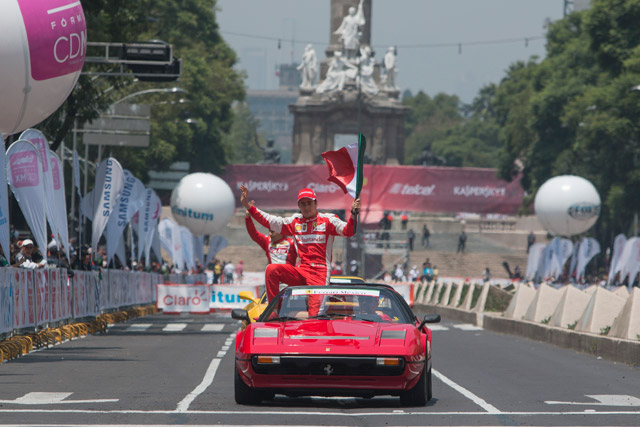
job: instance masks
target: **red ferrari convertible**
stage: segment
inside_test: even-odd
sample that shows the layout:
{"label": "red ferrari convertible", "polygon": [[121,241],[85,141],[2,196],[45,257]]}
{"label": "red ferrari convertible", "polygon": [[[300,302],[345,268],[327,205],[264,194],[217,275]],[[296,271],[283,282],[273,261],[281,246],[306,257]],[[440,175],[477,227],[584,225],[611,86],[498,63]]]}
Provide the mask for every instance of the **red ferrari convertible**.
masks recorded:
{"label": "red ferrari convertible", "polygon": [[[359,396],[392,395],[399,396],[403,404],[411,406],[423,406],[432,397],[431,380],[431,333],[425,324],[440,322],[440,315],[426,315],[423,320],[418,320],[401,295],[388,286],[367,284],[287,287],[274,298],[257,321],[238,332],[236,342],[235,399],[238,404],[251,404],[273,398],[276,393],[291,396],[311,395],[318,396]],[[232,310],[232,318],[248,321],[247,311],[240,309]],[[309,316],[309,302],[320,309],[317,315]]]}

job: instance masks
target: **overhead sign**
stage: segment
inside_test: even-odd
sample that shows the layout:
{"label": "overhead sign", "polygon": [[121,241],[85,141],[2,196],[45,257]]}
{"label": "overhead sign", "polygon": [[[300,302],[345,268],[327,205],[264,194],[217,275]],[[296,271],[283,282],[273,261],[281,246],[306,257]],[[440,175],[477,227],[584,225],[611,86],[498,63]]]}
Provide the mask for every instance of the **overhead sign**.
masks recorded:
{"label": "overhead sign", "polygon": [[103,145],[137,147],[149,147],[151,105],[142,104],[133,104],[121,103],[113,106],[98,118],[90,123],[86,123],[83,129],[77,131],[84,134],[83,139],[84,143],[90,145]]}

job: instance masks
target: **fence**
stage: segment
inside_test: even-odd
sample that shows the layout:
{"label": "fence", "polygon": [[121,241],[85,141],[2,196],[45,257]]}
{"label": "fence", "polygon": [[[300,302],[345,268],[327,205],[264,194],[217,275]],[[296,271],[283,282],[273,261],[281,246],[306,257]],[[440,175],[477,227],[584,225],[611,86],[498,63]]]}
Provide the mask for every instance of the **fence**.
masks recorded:
{"label": "fence", "polygon": [[[0,339],[24,330],[33,330],[42,327],[53,326],[78,319],[93,317],[105,312],[117,310],[124,307],[154,303],[156,299],[156,284],[165,282],[163,276],[155,273],[135,272],[118,270],[90,271],[74,271],[73,278],[69,278],[65,269],[43,269],[35,270],[8,268],[1,268],[0,273]],[[203,275],[183,276],[170,277],[176,282],[203,282],[207,278]]]}

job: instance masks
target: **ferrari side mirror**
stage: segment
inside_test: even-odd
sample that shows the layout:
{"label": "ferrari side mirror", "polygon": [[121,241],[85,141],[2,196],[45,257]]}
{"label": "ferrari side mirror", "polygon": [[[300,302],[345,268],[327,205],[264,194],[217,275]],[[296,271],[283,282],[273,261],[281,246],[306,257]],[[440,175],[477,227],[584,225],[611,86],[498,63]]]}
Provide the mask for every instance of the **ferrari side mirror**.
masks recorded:
{"label": "ferrari side mirror", "polygon": [[231,317],[236,320],[245,321],[249,322],[250,324],[250,320],[249,315],[247,311],[243,309],[232,309],[231,313]]}
{"label": "ferrari side mirror", "polygon": [[420,330],[428,323],[439,323],[441,320],[441,316],[438,314],[428,314],[426,315],[425,315],[420,325],[419,326],[419,330]]}

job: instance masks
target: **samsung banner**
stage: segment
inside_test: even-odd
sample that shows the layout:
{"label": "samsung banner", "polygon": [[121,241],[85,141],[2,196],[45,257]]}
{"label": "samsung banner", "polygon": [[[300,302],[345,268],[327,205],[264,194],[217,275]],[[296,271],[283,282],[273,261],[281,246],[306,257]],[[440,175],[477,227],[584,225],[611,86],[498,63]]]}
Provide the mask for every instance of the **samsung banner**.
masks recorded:
{"label": "samsung banner", "polygon": [[95,206],[92,223],[92,236],[91,245],[93,253],[95,254],[99,240],[114,209],[117,198],[124,184],[124,174],[121,166],[116,159],[109,157],[101,162],[96,173],[94,191],[94,197],[97,197],[97,206]]}
{"label": "samsung banner", "polygon": [[[361,194],[362,204],[362,221],[375,223],[379,218],[367,218],[367,211],[378,213],[384,210],[409,211],[492,213],[515,214],[520,206],[524,194],[519,177],[510,182],[496,178],[496,169],[407,166],[392,166],[364,165],[364,183]],[[223,178],[237,195],[242,184],[248,186],[250,199],[256,201],[256,206],[262,209],[297,209],[297,192],[303,188],[311,188],[317,193],[318,205],[325,209],[349,209],[352,199],[335,184],[328,181],[328,171],[326,165],[229,165]],[[239,208],[239,198],[235,199]]]}
{"label": "samsung banner", "polygon": [[612,255],[608,277],[608,282],[611,284],[615,276],[620,270],[618,267],[621,256],[625,245],[627,241],[625,234],[620,234],[615,237]]}
{"label": "samsung banner", "polygon": [[584,273],[587,265],[594,256],[600,253],[601,249],[599,243],[593,238],[586,237],[581,241],[578,253],[578,258],[576,272],[576,280],[579,281],[584,278]]}
{"label": "samsung banner", "polygon": [[149,267],[150,263],[149,257],[151,245],[154,233],[158,223],[161,209],[161,202],[154,190],[147,188],[144,193],[143,200],[144,203],[139,212],[137,232],[138,232],[138,244],[137,257],[139,262],[142,259],[143,253],[145,257],[145,265]]}
{"label": "samsung banner", "polygon": [[205,267],[214,259],[218,252],[228,246],[228,242],[225,237],[218,235],[213,237],[210,237],[209,242],[209,247],[206,259]]}
{"label": "samsung banner", "polygon": [[[123,238],[123,231],[133,216],[144,205],[144,194],[145,190],[144,186],[139,179],[134,176],[130,171],[124,169],[124,184],[116,203],[116,207],[107,224],[106,232],[107,250],[107,263],[111,260],[116,252],[120,242]],[[120,262],[126,262],[123,258]]]}
{"label": "samsung banner", "polygon": [[43,181],[43,170],[41,158],[35,146],[28,141],[18,140],[11,145],[7,151],[7,161],[9,185],[16,199],[45,260],[47,253],[46,249],[47,245],[45,198],[45,193]]}

